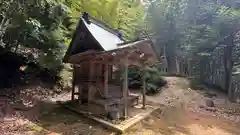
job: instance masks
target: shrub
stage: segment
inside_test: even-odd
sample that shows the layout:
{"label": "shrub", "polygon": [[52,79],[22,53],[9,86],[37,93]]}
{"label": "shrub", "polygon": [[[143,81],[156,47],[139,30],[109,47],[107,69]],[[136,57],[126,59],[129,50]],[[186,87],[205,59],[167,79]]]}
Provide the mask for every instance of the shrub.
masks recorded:
{"label": "shrub", "polygon": [[[146,85],[146,93],[149,94],[154,94],[160,91],[162,86],[163,86],[168,82],[161,77],[160,73],[156,68],[152,67],[153,68],[149,68],[145,71]],[[141,89],[142,87],[142,77],[143,73],[140,69],[136,68],[130,68],[129,71],[128,76],[129,80],[129,88],[134,89]]]}
{"label": "shrub", "polygon": [[190,82],[190,87],[191,89],[200,90],[204,90],[206,88],[204,84],[202,83],[200,79],[196,78],[189,78]]}

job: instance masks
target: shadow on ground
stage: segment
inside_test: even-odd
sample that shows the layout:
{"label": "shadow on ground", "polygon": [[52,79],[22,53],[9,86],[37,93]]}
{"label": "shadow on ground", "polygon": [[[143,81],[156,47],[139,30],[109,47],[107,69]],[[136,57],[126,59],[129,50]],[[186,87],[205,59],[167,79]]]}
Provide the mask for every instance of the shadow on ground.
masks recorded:
{"label": "shadow on ground", "polygon": [[[20,119],[23,119],[20,121],[28,121],[27,123],[23,122],[26,124],[21,125],[21,127],[25,127],[23,132],[22,130],[23,135],[24,134],[30,133],[36,135],[51,135],[55,134],[55,135],[59,134],[64,135],[90,135],[88,134],[95,135],[99,135],[110,134],[107,130],[100,126],[96,123],[82,116],[72,112],[58,105],[53,102],[41,101],[37,101],[37,103],[30,109],[21,110],[17,110],[12,108],[8,108],[8,116],[16,114],[21,115],[21,118],[19,118],[12,123],[16,123]],[[10,126],[12,122],[6,122],[5,125],[9,124]],[[0,131],[5,129],[0,129]],[[19,132],[21,131],[17,131],[15,132]],[[5,128],[8,129],[9,131],[9,128]]]}
{"label": "shadow on ground", "polygon": [[88,134],[95,135],[99,135],[99,134],[103,135],[109,133],[105,129],[98,124],[93,121],[88,119],[83,116],[79,115],[64,108],[58,105],[52,103],[42,102],[41,104],[41,108],[40,113],[37,124],[38,125],[46,130],[50,131],[50,132],[63,134],[68,135],[80,135],[78,134],[85,135],[90,135]]}

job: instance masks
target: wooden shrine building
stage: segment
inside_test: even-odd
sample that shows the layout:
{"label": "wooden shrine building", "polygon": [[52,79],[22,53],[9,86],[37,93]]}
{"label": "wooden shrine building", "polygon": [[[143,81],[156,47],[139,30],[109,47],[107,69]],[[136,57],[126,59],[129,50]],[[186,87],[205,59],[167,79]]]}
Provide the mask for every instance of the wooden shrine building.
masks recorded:
{"label": "wooden shrine building", "polygon": [[[122,35],[118,32],[110,28],[106,25],[88,16],[88,14],[84,13],[80,20],[68,49],[64,58],[64,62],[73,64],[73,77],[72,100],[75,100],[76,95],[80,104],[87,104],[90,110],[96,111],[96,106],[102,110],[103,110],[104,114],[109,115],[109,113],[118,113],[123,116],[127,117],[128,113],[128,108],[138,102],[138,96],[130,93],[128,89],[128,66],[136,66],[144,69],[148,64],[152,64],[159,60],[150,40],[140,40],[138,41],[126,42],[122,39]],[[145,81],[143,81],[143,88],[142,92],[143,96],[143,107],[145,107]],[[122,73],[113,77],[114,71],[117,69],[121,69]]]}

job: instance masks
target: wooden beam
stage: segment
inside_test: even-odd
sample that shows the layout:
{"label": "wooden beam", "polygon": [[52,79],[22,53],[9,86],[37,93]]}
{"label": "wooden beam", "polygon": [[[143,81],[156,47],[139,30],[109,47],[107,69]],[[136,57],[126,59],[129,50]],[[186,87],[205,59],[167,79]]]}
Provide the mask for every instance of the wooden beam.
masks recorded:
{"label": "wooden beam", "polygon": [[[126,57],[126,55],[123,57],[124,56],[120,57],[115,57],[108,59],[101,60],[97,59],[90,60],[95,62],[93,63],[105,64],[107,63],[109,65],[115,65],[123,61],[120,61]],[[143,64],[141,59],[131,56],[129,56],[128,59],[129,63],[128,61],[129,64],[134,66],[141,67]]]}
{"label": "wooden beam", "polygon": [[124,75],[123,79],[124,77],[123,84],[123,92],[124,106],[124,117],[127,118],[128,114],[128,67],[127,60],[125,60],[124,63]]}
{"label": "wooden beam", "polygon": [[104,64],[104,97],[107,98],[108,94],[108,77],[109,77],[108,73],[109,67],[108,69],[108,64]]}
{"label": "wooden beam", "polygon": [[155,61],[153,54],[145,53],[145,52],[140,50],[137,48],[130,48],[126,50],[118,50],[106,52],[89,52],[88,54],[80,55],[82,56],[77,58],[78,55],[75,56],[75,61],[78,63],[88,62],[91,61],[96,63],[100,63],[104,64],[107,63],[110,65],[114,65],[118,63],[127,56],[127,59],[132,62],[130,63],[129,61],[129,64],[140,67],[140,66],[144,64],[142,61],[146,61],[146,58],[149,64],[154,63]]}
{"label": "wooden beam", "polygon": [[82,116],[84,116],[97,122],[101,124],[106,128],[112,130],[118,134],[122,134],[128,131],[131,127],[135,125],[139,122],[150,116],[153,113],[159,110],[159,108],[157,107],[152,106],[153,109],[150,109],[143,112],[139,113],[131,118],[128,119],[118,124],[114,124],[110,122],[95,116],[88,112],[82,111],[78,109],[71,107],[63,102],[59,101],[57,101],[58,104],[67,109],[73,112]]}
{"label": "wooden beam", "polygon": [[88,59],[88,58],[93,56],[98,53],[97,51],[93,50],[88,50],[88,51],[81,53],[80,53],[70,56],[68,62],[73,63],[78,63],[78,61],[80,61],[84,59]]}

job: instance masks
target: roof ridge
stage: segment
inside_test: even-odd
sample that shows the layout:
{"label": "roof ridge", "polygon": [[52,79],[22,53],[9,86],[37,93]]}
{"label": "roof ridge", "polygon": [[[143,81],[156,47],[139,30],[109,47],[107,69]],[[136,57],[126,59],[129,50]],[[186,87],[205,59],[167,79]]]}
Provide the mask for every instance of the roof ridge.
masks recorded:
{"label": "roof ridge", "polygon": [[123,36],[123,34],[117,29],[115,29],[111,27],[105,22],[102,20],[97,19],[94,17],[90,16],[87,12],[83,12],[82,16],[82,20],[83,18],[88,24],[88,22],[91,23],[91,21],[93,21],[92,23],[96,24],[97,25],[107,31],[116,36],[120,39],[124,41]]}
{"label": "roof ridge", "polygon": [[91,22],[102,28],[107,31],[111,33],[112,34],[113,34],[122,40],[124,40],[123,38],[123,34],[117,29],[115,29],[111,27],[105,22],[102,20],[96,19],[96,18],[91,16],[86,12],[84,12],[82,16],[82,20],[83,18],[88,24],[88,22],[91,23]]}
{"label": "roof ridge", "polygon": [[117,30],[118,32],[118,30],[111,27],[105,22],[97,19],[93,17],[89,16],[90,21],[94,21],[91,23],[93,23],[104,29],[117,36],[118,36]]}

